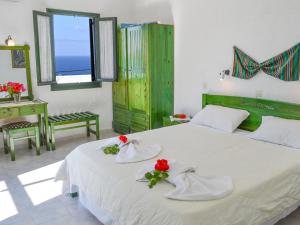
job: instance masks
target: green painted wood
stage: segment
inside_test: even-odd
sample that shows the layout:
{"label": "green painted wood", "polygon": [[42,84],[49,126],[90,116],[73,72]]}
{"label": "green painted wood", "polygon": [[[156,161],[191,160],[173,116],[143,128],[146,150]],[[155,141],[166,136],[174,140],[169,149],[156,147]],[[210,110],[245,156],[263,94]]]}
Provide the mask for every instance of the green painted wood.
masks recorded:
{"label": "green painted wood", "polygon": [[[22,122],[11,123],[3,126],[2,128],[4,136],[5,153],[6,153],[10,152],[12,162],[13,160],[14,162],[16,157],[15,153],[15,149],[14,145],[15,141],[27,139],[29,140],[29,148],[31,148],[31,142],[32,144],[31,138],[35,138],[36,154],[40,156],[40,133],[39,124],[37,123],[32,123],[25,121],[24,121]],[[25,134],[25,136],[20,136],[20,134]],[[30,134],[33,133],[33,135]]]}
{"label": "green painted wood", "polygon": [[[101,23],[101,21],[109,21],[112,23],[113,47],[113,66],[114,64],[113,71],[113,77],[109,78],[103,78],[101,74],[101,71],[100,74],[101,80],[104,82],[110,82],[117,81],[118,79],[118,61],[117,57],[118,53],[118,37],[117,37],[118,35],[117,30],[118,32],[117,23],[117,17],[103,17],[105,18],[100,18],[99,17],[98,22]],[[100,50],[101,48],[101,42],[99,48]],[[100,30],[99,28],[99,32],[101,32]],[[99,57],[100,59],[100,55],[99,53]],[[100,66],[99,67],[100,69]]]}
{"label": "green painted wood", "polygon": [[174,86],[173,82],[174,66],[174,55],[173,26],[169,25],[148,24],[128,27],[120,29],[118,38],[119,44],[119,81],[114,83],[113,92],[114,131],[122,133],[128,132],[136,132],[161,127],[163,124],[163,116],[167,116],[173,114],[173,92]]}
{"label": "green painted wood", "polygon": [[150,80],[151,84],[151,124],[151,128],[158,128],[162,126],[164,116],[173,115],[174,101],[174,80],[173,76],[174,72],[174,39],[173,26],[169,25],[151,24],[149,27],[149,56],[150,60],[149,67],[149,73],[151,76]]}
{"label": "green painted wood", "polygon": [[244,97],[230,96],[218,95],[202,94],[202,107],[205,107],[207,105],[217,105],[234,108],[247,110],[251,115],[241,124],[239,128],[242,129],[252,131],[256,130],[261,124],[262,116],[274,116],[283,118],[290,119],[300,120],[300,105],[291,103],[262,99],[250,98]]}
{"label": "green painted wood", "polygon": [[113,127],[114,131],[123,134],[128,134],[129,132],[130,120],[130,116],[128,100],[128,58],[127,51],[128,47],[127,36],[127,29],[118,29],[118,80],[115,82],[113,82],[113,120]]}
{"label": "green painted wood", "polygon": [[[25,66],[26,72],[27,84],[23,84],[28,86],[26,86],[26,87],[28,94],[28,96],[22,96],[22,98],[20,99],[27,100],[33,100],[32,85],[31,73],[30,60],[30,56],[29,51],[30,49],[29,45],[19,46],[1,46],[0,44],[0,50],[10,50],[8,51],[17,50],[23,50],[25,54]],[[9,98],[0,98],[0,102],[6,101],[10,101],[13,99]]]}
{"label": "green painted wood", "polygon": [[148,26],[136,26],[134,27],[129,27],[128,30],[128,91],[129,111],[143,112],[149,115],[149,85],[148,62],[148,30]]}
{"label": "green painted wood", "polygon": [[123,124],[125,123],[118,122],[114,120],[112,126],[113,124],[113,127],[114,131],[120,134],[129,134],[130,132],[130,128],[128,124]]}
{"label": "green painted wood", "polygon": [[48,129],[48,109],[47,107],[48,103],[40,100],[36,100],[38,101],[33,101],[29,104],[24,104],[26,105],[15,103],[16,104],[7,105],[5,104],[1,105],[0,103],[0,120],[3,119],[7,119],[26,116],[33,115],[37,116],[38,118],[40,127],[42,128],[42,115],[44,118],[44,129],[40,129],[41,133],[40,132],[40,136],[44,136],[47,146],[47,150],[50,150],[49,134]]}
{"label": "green painted wood", "polygon": [[127,109],[128,109],[128,98],[127,77],[127,29],[119,29],[118,32],[118,78],[117,82],[113,82],[113,101],[114,105]]}
{"label": "green painted wood", "polygon": [[37,82],[38,86],[47,85],[51,84],[52,81],[42,81],[41,74],[41,69],[40,50],[39,38],[38,25],[38,16],[42,16],[47,17],[51,19],[51,14],[44,12],[37,11],[33,10],[33,21],[34,29],[35,47],[36,65]]}
{"label": "green painted wood", "polygon": [[[79,128],[86,127],[87,131],[87,136],[90,136],[90,132],[91,133],[95,135],[97,140],[101,139],[100,138],[100,128],[99,115],[89,112],[78,112],[80,113],[75,113],[56,116],[49,116],[48,119],[50,126],[49,130],[50,134],[51,146],[52,150],[56,150],[55,142],[56,144],[55,137],[55,132],[58,131],[62,131]],[[79,123],[83,123],[85,124],[78,125],[74,125],[72,124],[77,124]],[[95,126],[95,130],[94,130],[90,127]],[[64,127],[67,125],[73,125],[71,126]],[[91,123],[91,121],[93,121],[96,123]]]}

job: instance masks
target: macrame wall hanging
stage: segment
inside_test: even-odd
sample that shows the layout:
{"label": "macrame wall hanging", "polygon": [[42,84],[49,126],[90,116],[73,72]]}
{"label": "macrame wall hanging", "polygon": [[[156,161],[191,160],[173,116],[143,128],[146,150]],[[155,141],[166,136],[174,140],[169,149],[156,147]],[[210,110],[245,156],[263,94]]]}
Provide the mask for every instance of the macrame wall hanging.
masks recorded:
{"label": "macrame wall hanging", "polygon": [[249,79],[253,77],[261,70],[267,74],[279,79],[286,81],[294,81],[299,80],[300,64],[300,43],[295,46],[284,52],[264,62],[259,63],[236,47],[234,47],[234,64],[233,69],[232,76],[243,79]]}

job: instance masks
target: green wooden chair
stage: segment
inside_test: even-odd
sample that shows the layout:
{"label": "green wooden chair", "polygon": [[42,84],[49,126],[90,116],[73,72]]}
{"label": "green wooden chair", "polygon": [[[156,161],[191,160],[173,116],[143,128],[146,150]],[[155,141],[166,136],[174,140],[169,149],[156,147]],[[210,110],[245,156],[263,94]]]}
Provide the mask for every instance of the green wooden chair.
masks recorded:
{"label": "green wooden chair", "polygon": [[[12,162],[13,161],[15,161],[15,151],[14,142],[18,140],[28,139],[28,146],[31,150],[32,149],[33,142],[36,148],[36,154],[40,156],[40,135],[39,124],[37,123],[31,123],[26,121],[22,121],[20,122],[16,122],[7,124],[3,126],[2,127],[4,142],[4,150],[5,154],[6,154],[10,153]],[[17,135],[22,133],[23,133],[27,134],[24,136]],[[34,137],[35,141],[31,141]]]}

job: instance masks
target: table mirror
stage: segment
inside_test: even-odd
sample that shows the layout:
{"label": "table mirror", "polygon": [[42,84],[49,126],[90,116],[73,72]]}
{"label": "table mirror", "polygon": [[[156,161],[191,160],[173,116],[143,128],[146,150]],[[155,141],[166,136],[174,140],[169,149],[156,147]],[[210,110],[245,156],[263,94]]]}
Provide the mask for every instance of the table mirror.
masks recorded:
{"label": "table mirror", "polygon": [[[23,46],[0,46],[0,85],[4,85],[10,82],[16,83],[20,83],[24,85],[25,91],[21,93],[21,99],[25,99],[32,100],[33,98],[32,91],[31,74],[30,69],[29,48],[28,44]],[[11,101],[12,99],[10,95],[6,92],[0,92],[0,101]]]}

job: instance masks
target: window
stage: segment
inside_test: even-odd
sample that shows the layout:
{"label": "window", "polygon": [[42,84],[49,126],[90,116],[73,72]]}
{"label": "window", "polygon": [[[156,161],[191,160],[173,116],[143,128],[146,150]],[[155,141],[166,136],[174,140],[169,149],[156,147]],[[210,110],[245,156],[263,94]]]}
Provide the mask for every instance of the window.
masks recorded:
{"label": "window", "polygon": [[33,12],[35,36],[37,72],[39,85],[51,85],[51,90],[62,90],[79,88],[100,87],[102,81],[113,81],[117,79],[117,53],[116,32],[117,20],[115,17],[109,18],[100,18],[99,14],[47,9],[47,13],[35,11]]}
{"label": "window", "polygon": [[90,82],[95,79],[94,60],[93,41],[94,43],[93,32],[93,20],[87,17],[78,16],[74,16],[54,15],[53,18],[54,42],[55,64],[55,71],[56,81],[58,84],[63,83],[71,83]]}

